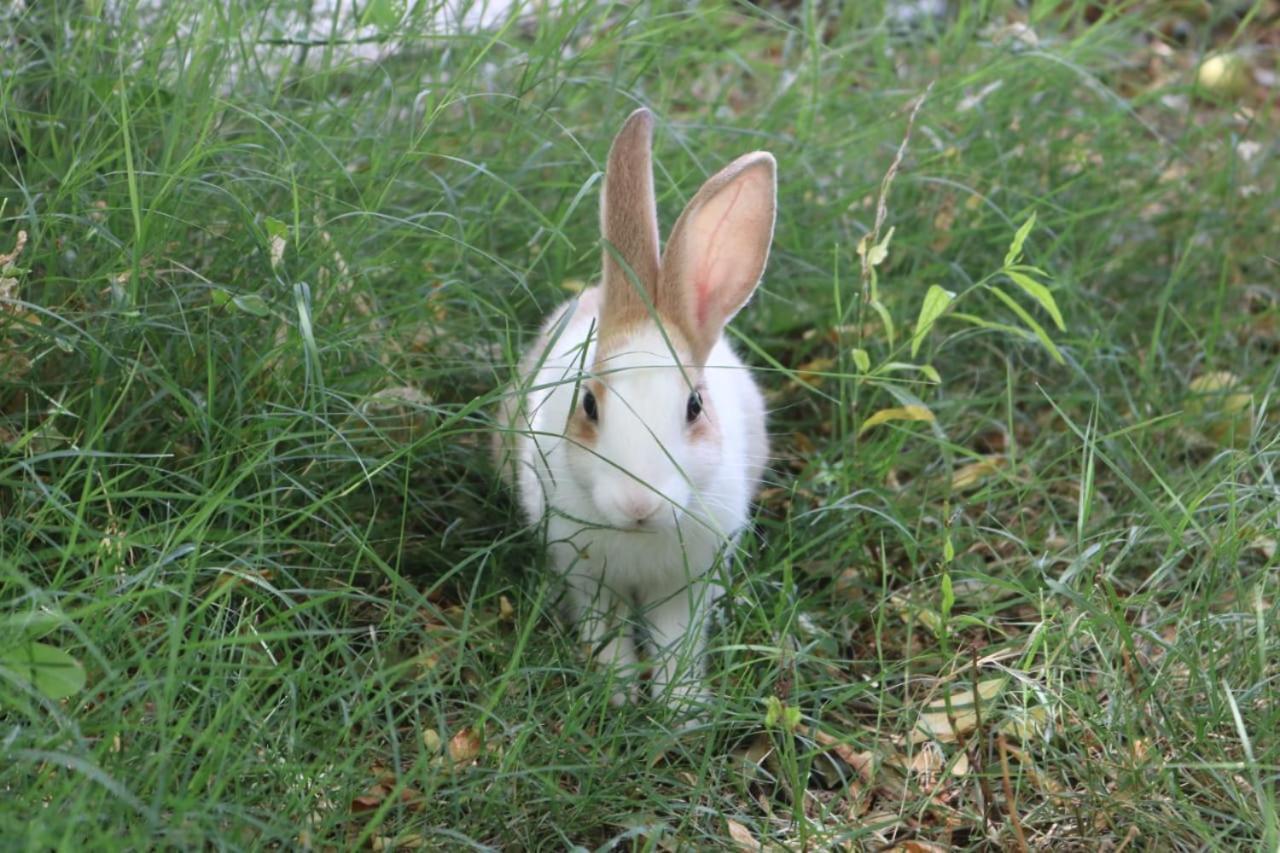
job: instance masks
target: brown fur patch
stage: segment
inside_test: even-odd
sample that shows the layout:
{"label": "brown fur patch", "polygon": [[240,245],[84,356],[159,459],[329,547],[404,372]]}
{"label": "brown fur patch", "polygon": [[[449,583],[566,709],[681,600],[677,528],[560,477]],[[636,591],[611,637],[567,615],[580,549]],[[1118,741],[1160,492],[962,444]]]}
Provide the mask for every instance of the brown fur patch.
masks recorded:
{"label": "brown fur patch", "polygon": [[584,410],[582,400],[588,389],[595,396],[598,416],[603,417],[606,389],[603,383],[595,379],[590,379],[583,382],[580,387],[575,408],[569,417],[566,432],[567,437],[579,444],[593,447],[598,437],[598,423],[589,419]]}
{"label": "brown fur patch", "polygon": [[[610,371],[609,359],[619,353],[624,352],[643,324],[635,323],[625,327],[602,327],[597,343],[592,367],[592,371],[599,375],[605,375]],[[690,373],[690,379],[696,383],[699,379],[691,374],[696,371],[700,374],[702,365],[695,362],[692,355],[692,350],[683,331],[673,323],[663,319],[663,329],[677,359]],[[645,323],[652,323],[646,314]]]}

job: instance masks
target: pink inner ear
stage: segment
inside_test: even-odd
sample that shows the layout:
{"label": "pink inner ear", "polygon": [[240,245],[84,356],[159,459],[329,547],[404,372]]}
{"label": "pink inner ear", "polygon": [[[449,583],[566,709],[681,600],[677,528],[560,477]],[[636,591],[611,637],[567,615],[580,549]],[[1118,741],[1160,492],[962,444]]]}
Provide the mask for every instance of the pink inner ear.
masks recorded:
{"label": "pink inner ear", "polygon": [[728,222],[745,186],[740,182],[733,190],[733,196],[728,199],[721,215],[711,228],[705,237],[707,249],[699,264],[694,276],[694,283],[696,306],[695,312],[698,326],[703,329],[706,325],[711,301],[717,287],[725,286],[725,264],[720,249],[722,245],[721,233]]}

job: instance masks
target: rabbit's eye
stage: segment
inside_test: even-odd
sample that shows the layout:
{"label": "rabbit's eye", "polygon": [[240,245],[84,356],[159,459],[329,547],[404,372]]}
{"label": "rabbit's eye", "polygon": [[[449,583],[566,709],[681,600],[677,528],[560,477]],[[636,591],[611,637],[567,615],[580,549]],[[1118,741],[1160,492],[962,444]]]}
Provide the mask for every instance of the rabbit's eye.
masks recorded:
{"label": "rabbit's eye", "polygon": [[687,422],[692,423],[698,418],[702,411],[702,401],[699,393],[695,390],[688,399],[686,413]]}
{"label": "rabbit's eye", "polygon": [[593,393],[589,390],[585,390],[583,395],[582,404],[584,412],[590,420],[594,422],[598,420],[598,413],[597,402]]}

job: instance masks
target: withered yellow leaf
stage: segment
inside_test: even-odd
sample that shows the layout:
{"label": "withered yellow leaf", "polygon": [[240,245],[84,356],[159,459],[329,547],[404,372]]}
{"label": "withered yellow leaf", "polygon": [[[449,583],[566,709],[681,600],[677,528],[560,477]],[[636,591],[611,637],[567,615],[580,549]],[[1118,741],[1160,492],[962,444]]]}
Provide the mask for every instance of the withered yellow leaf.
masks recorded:
{"label": "withered yellow leaf", "polygon": [[969,489],[978,485],[991,475],[995,473],[1007,463],[1007,458],[1002,454],[991,454],[983,457],[978,461],[964,465],[954,471],[952,475],[951,484],[953,490],[960,491]]}
{"label": "withered yellow leaf", "polygon": [[865,420],[859,431],[859,436],[876,426],[891,421],[911,421],[934,422],[936,419],[932,411],[925,406],[916,404],[906,406],[883,409],[874,413]]}

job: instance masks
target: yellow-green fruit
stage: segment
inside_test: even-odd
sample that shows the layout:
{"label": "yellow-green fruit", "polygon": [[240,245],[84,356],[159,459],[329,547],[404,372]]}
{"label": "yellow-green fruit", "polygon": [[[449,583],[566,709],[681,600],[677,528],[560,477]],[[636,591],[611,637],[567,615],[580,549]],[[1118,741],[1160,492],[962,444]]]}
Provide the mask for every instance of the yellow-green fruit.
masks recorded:
{"label": "yellow-green fruit", "polygon": [[1193,424],[1207,439],[1220,446],[1243,446],[1248,442],[1252,428],[1252,397],[1240,384],[1236,376],[1226,370],[1202,374],[1188,384],[1190,393],[1185,406],[1186,413],[1193,418]]}
{"label": "yellow-green fruit", "polygon": [[1201,91],[1210,95],[1223,98],[1238,98],[1244,93],[1247,83],[1247,67],[1242,57],[1234,53],[1221,53],[1208,57],[1200,66],[1197,73],[1197,85]]}

